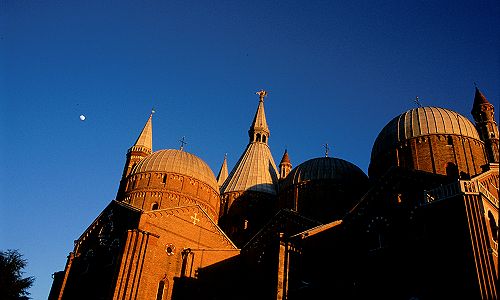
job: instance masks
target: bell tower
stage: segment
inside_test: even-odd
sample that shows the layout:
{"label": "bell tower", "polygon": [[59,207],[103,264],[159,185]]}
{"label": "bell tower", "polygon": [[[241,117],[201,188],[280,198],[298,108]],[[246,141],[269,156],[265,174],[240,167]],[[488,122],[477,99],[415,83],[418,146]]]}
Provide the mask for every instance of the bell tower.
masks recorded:
{"label": "bell tower", "polygon": [[494,117],[494,107],[480,91],[476,86],[473,107],[471,113],[474,118],[477,130],[481,139],[485,144],[485,148],[488,160],[491,163],[499,163],[499,133],[497,124]]}
{"label": "bell tower", "polygon": [[126,161],[120,182],[120,185],[117,194],[116,199],[120,200],[126,188],[127,177],[130,173],[133,167],[141,160],[145,157],[152,153],[152,119],[153,111],[149,117],[146,123],[134,145],[128,149],[126,157]]}

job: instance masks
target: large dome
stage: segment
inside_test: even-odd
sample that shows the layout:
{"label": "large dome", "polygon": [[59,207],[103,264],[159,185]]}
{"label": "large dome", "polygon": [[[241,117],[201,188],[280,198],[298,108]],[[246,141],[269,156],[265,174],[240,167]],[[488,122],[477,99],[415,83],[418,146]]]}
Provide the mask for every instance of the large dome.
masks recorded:
{"label": "large dome", "polygon": [[196,204],[206,211],[214,220],[217,220],[220,206],[220,196],[218,184],[212,171],[206,163],[195,155],[179,150],[167,149],[169,150],[159,150],[147,156],[141,160],[133,167],[131,172],[126,179],[126,185],[124,193],[120,200],[128,203],[143,210],[153,210],[184,206]]}
{"label": "large dome", "polygon": [[387,124],[381,131],[376,140],[372,149],[372,158],[377,156],[380,153],[393,148],[402,142],[414,138],[433,134],[454,135],[458,135],[475,139],[480,141],[480,138],[474,125],[465,117],[451,110],[435,107],[421,107],[409,110],[396,117]]}
{"label": "large dome", "polygon": [[131,172],[130,176],[137,174],[147,172],[162,172],[175,173],[189,176],[201,181],[211,186],[214,190],[218,190],[219,188],[214,174],[210,167],[201,159],[194,155],[184,151],[172,149],[167,149],[165,150],[160,150],[153,153],[142,160],[135,166]]}
{"label": "large dome", "polygon": [[282,183],[280,187],[280,206],[294,210],[303,215],[308,217],[325,223],[342,218],[357,202],[368,189],[368,177],[360,168],[353,164],[342,159],[329,157],[322,157],[308,160],[294,168],[287,176]]}
{"label": "large dome", "polygon": [[287,176],[283,185],[286,186],[300,183],[301,182],[315,180],[342,180],[342,181],[360,178],[368,178],[360,168],[353,164],[340,158],[326,157],[322,157],[311,159],[295,167]]}
{"label": "large dome", "polygon": [[[480,165],[485,163],[484,154],[484,144],[481,140],[474,124],[465,117],[451,110],[435,107],[419,107],[407,111],[392,119],[382,130],[376,139],[372,149],[369,173],[370,177],[382,175],[391,166],[399,166],[441,174],[447,174],[451,166],[470,175],[476,174],[480,169]],[[476,160],[475,164],[460,158],[474,155]]]}

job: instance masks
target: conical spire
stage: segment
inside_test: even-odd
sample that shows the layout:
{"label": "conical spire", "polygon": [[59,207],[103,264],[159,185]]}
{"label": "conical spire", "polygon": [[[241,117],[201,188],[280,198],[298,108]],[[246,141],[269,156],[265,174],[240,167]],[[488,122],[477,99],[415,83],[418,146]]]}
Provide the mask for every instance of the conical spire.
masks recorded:
{"label": "conical spire", "polygon": [[276,166],[268,145],[269,130],[267,124],[264,109],[264,98],[268,93],[262,90],[256,93],[260,96],[258,108],[249,131],[250,141],[241,157],[236,164],[221,188],[221,193],[251,190],[276,195],[277,193],[277,183],[278,175]]}
{"label": "conical spire", "polygon": [[217,176],[217,181],[220,188],[226,179],[227,179],[228,175],[227,158],[227,154],[225,154],[224,157],[224,159],[221,167]]}
{"label": "conical spire", "polygon": [[472,112],[473,116],[476,112],[480,111],[480,106],[485,104],[487,105],[491,105],[491,104],[481,92],[478,88],[479,87],[475,87],[475,92],[474,101],[472,109]]}
{"label": "conical spire", "polygon": [[481,139],[485,144],[485,148],[489,163],[498,163],[500,159],[499,156],[499,133],[498,126],[495,120],[494,113],[494,107],[479,90],[476,85],[473,106],[471,112],[474,118],[476,124],[476,128],[479,134]]}
{"label": "conical spire", "polygon": [[151,153],[152,149],[152,119],[153,113],[151,113],[147,121],[140,134],[133,147],[138,147],[145,148],[150,150]]}
{"label": "conical spire", "polygon": [[119,188],[117,194],[117,200],[121,200],[122,197],[125,190],[127,176],[129,175],[133,167],[141,160],[145,157],[152,153],[152,116],[155,111],[152,111],[138,138],[133,146],[128,149],[126,161],[122,175]]}
{"label": "conical spire", "polygon": [[249,134],[250,142],[258,142],[267,143],[270,133],[267,123],[265,114],[264,105],[264,99],[267,95],[267,92],[263,90],[255,93],[259,95],[259,104],[256,112],[251,126],[249,130]]}
{"label": "conical spire", "polygon": [[292,168],[292,164],[291,164],[287,150],[286,148],[283,156],[279,165],[280,173],[280,179],[282,179],[286,177],[288,175]]}

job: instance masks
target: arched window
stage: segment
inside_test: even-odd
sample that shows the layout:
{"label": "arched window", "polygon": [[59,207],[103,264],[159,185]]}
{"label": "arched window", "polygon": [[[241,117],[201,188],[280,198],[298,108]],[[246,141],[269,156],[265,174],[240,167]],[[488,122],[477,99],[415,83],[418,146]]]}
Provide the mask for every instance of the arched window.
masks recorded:
{"label": "arched window", "polygon": [[447,139],[447,145],[449,146],[453,146],[453,140],[451,136],[448,136]]}
{"label": "arched window", "polygon": [[455,179],[458,179],[459,177],[459,173],[458,168],[454,163],[450,162],[449,161],[446,165],[446,175]]}
{"label": "arched window", "polygon": [[262,137],[262,142],[265,143],[266,143],[266,137],[264,134]]}
{"label": "arched window", "polygon": [[152,205],[151,209],[154,210],[160,209],[159,208],[159,204],[156,202],[155,201]]}
{"label": "arched window", "polygon": [[156,300],[161,300],[163,299],[163,295],[165,287],[165,283],[163,280],[159,282],[158,287]]}
{"label": "arched window", "polygon": [[261,137],[260,133],[257,133],[256,137],[256,141],[259,142],[261,141]]}
{"label": "arched window", "polygon": [[498,226],[496,221],[491,211],[488,211],[488,215],[489,221],[490,229],[492,233],[493,240],[496,242],[498,242]]}

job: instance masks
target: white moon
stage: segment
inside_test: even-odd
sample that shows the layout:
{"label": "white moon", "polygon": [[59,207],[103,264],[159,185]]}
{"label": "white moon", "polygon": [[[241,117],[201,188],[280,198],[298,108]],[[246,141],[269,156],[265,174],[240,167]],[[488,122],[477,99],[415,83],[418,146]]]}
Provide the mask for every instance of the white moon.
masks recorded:
{"label": "white moon", "polygon": [[80,120],[83,121],[87,118],[83,115],[80,115]]}

